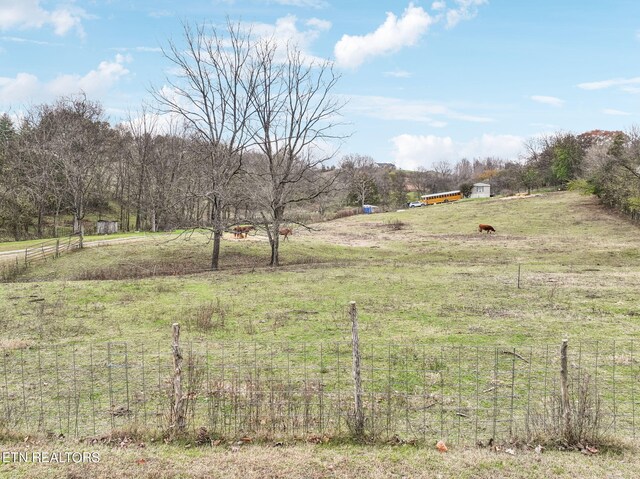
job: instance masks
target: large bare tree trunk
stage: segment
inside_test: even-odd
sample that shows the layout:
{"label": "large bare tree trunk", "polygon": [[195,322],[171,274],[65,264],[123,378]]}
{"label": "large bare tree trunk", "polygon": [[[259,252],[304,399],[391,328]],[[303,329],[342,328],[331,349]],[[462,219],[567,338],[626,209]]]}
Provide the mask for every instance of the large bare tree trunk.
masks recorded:
{"label": "large bare tree trunk", "polygon": [[54,237],[58,238],[58,234],[59,214],[59,207],[57,207],[54,216],[53,227],[53,231]]}
{"label": "large bare tree trunk", "polygon": [[271,257],[270,266],[279,266],[279,231],[283,221],[285,210],[285,206],[281,206],[274,209],[272,228],[272,232],[269,239],[271,247]]}
{"label": "large bare tree trunk", "polygon": [[216,272],[219,268],[220,246],[221,243],[222,233],[218,231],[215,231],[213,237],[213,247],[211,265],[211,270]]}
{"label": "large bare tree trunk", "polygon": [[43,208],[41,205],[38,209],[37,226],[37,236],[42,239],[43,233]]}
{"label": "large bare tree trunk", "polygon": [[211,270],[215,271],[219,269],[219,263],[221,240],[223,233],[221,218],[221,213],[220,208],[216,205],[212,203],[211,205],[213,210],[212,214],[214,234],[213,232],[213,248],[211,262]]}
{"label": "large bare tree trunk", "polygon": [[274,227],[273,235],[271,243],[271,255],[270,266],[279,266],[279,227],[276,227],[275,222]]}

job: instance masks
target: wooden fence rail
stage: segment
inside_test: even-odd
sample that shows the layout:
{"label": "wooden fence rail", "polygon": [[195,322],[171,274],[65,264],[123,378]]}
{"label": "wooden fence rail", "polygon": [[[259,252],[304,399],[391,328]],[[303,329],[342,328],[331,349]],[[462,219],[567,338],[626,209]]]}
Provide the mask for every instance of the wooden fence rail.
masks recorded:
{"label": "wooden fence rail", "polygon": [[82,248],[82,236],[78,234],[68,236],[67,238],[58,238],[47,240],[25,249],[24,258],[25,265],[38,261],[45,261],[49,258],[57,258],[63,254],[67,253],[73,250]]}

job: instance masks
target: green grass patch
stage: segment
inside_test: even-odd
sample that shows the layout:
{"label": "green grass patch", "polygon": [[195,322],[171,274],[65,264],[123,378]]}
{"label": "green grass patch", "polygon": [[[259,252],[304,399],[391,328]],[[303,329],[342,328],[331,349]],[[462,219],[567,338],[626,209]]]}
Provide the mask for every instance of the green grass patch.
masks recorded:
{"label": "green grass patch", "polygon": [[[45,339],[37,330],[42,322],[58,325],[49,340],[76,341],[106,339],[166,339],[171,322],[188,318],[207,305],[216,304],[225,312],[224,326],[194,329],[195,336],[219,340],[333,340],[345,338],[349,328],[344,314],[349,301],[357,301],[361,314],[362,338],[384,341],[417,341],[476,344],[508,343],[517,345],[558,340],[563,336],[579,339],[637,338],[640,333],[636,296],[640,286],[640,256],[637,245],[638,227],[602,210],[593,198],[565,191],[527,199],[453,203],[384,214],[355,216],[313,226],[311,233],[298,229],[289,241],[281,243],[282,267],[275,269],[267,266],[270,250],[265,234],[259,233],[241,241],[226,234],[222,244],[221,271],[208,272],[212,245],[205,235],[150,235],[144,241],[89,248],[32,267],[9,283],[0,285],[0,313],[8,336],[29,340]],[[490,235],[476,232],[480,222],[493,224],[498,233]],[[519,264],[521,285],[517,288]]]}

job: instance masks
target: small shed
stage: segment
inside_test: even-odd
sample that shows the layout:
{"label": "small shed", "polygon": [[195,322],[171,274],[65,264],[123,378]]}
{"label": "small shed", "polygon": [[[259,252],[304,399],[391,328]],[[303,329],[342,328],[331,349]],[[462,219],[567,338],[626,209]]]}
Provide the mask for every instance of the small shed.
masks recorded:
{"label": "small shed", "polygon": [[118,221],[102,220],[98,220],[96,224],[96,233],[100,235],[109,234],[113,234],[118,232]]}
{"label": "small shed", "polygon": [[487,198],[491,196],[490,190],[491,186],[490,184],[482,183],[475,183],[472,188],[472,192],[469,198]]}
{"label": "small shed", "polygon": [[379,207],[372,205],[363,205],[363,213],[366,214],[371,214],[376,212],[375,210]]}

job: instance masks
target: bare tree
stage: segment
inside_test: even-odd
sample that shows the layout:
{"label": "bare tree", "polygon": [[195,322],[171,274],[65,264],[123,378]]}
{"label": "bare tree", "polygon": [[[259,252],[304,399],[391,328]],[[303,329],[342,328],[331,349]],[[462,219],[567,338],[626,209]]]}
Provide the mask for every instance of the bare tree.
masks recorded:
{"label": "bare tree", "polygon": [[25,184],[23,173],[25,166],[21,160],[19,151],[22,145],[21,135],[16,132],[13,122],[5,113],[0,119],[0,227],[11,231],[15,240],[28,236],[28,229],[35,210],[29,190],[29,186]]}
{"label": "bare tree", "polygon": [[37,128],[46,132],[46,142],[43,147],[52,160],[57,174],[61,175],[73,216],[73,232],[81,232],[81,221],[85,218],[87,204],[91,197],[95,199],[98,183],[102,180],[107,158],[110,153],[111,141],[114,134],[106,120],[102,107],[99,103],[88,100],[84,94],[74,96],[62,97],[52,105],[43,105],[39,107]]}
{"label": "bare tree", "polygon": [[164,55],[174,66],[178,73],[174,79],[168,79],[169,88],[156,89],[153,94],[161,104],[163,111],[181,117],[191,132],[197,147],[193,150],[201,176],[200,188],[191,190],[190,194],[206,201],[209,206],[213,243],[211,270],[219,269],[220,244],[225,225],[222,212],[233,199],[229,196],[233,179],[242,169],[242,158],[251,140],[247,126],[252,110],[251,96],[254,83],[254,62],[249,61],[254,51],[250,33],[243,32],[239,24],[228,22],[225,31],[219,30],[214,26],[198,25],[194,27],[183,25],[183,32],[186,48],[169,41],[169,47],[163,51]]}
{"label": "bare tree", "polygon": [[169,134],[155,137],[155,142],[154,154],[148,168],[148,192],[147,207],[151,230],[156,231],[166,229],[170,223],[176,224],[182,220],[181,215],[177,212],[184,198],[182,193],[188,186],[192,178],[189,170],[186,166],[188,149],[187,145],[188,141],[177,125],[171,125]]}
{"label": "bare tree", "polygon": [[[125,126],[131,140],[128,145],[126,153],[128,157],[129,174],[132,176],[135,183],[135,195],[133,199],[135,207],[135,230],[141,230],[144,213],[143,201],[145,200],[145,188],[148,184],[148,173],[149,165],[153,159],[155,146],[154,141],[157,134],[157,116],[150,113],[147,106],[143,106],[140,111],[135,114],[129,113]],[[126,220],[128,223],[128,216]]]}
{"label": "bare tree", "polygon": [[258,199],[263,206],[262,215],[271,246],[271,266],[279,266],[279,228],[286,220],[286,206],[311,200],[323,194],[334,185],[336,174],[331,171],[321,172],[321,167],[337,153],[329,145],[342,137],[336,132],[342,102],[332,93],[339,78],[329,62],[308,61],[298,49],[291,45],[286,45],[286,58],[282,61],[278,55],[283,49],[271,39],[256,44],[256,70],[258,74],[252,94],[252,103],[255,113],[250,125],[253,138],[261,153],[255,174],[263,185]]}
{"label": "bare tree", "polygon": [[414,190],[420,195],[426,194],[429,192],[432,181],[431,180],[432,175],[425,167],[421,166],[414,171],[410,172],[410,181],[412,185]]}
{"label": "bare tree", "polygon": [[10,144],[12,140],[16,135],[15,127],[13,122],[7,113],[3,113],[0,117],[0,168],[2,168],[6,161],[10,150]]}
{"label": "bare tree", "polygon": [[433,178],[434,182],[432,187],[435,191],[439,191],[448,190],[452,188],[453,184],[453,171],[450,164],[446,160],[441,160],[435,164],[433,168],[434,174]]}
{"label": "bare tree", "polygon": [[377,192],[376,171],[375,173],[376,165],[374,159],[370,156],[354,154],[344,156],[339,166],[345,173],[344,177],[349,191],[349,198],[354,201],[363,208],[366,203],[376,196]]}
{"label": "bare tree", "polygon": [[454,167],[454,173],[456,177],[456,182],[461,183],[468,182],[472,179],[473,175],[473,166],[471,162],[467,159],[463,158],[456,163]]}
{"label": "bare tree", "polygon": [[406,175],[404,171],[392,168],[376,166],[375,171],[376,181],[378,186],[379,198],[380,203],[388,207],[392,206],[396,207],[405,205],[407,200],[406,181]]}
{"label": "bare tree", "polygon": [[56,173],[55,158],[47,146],[52,132],[39,124],[41,118],[38,114],[40,108],[36,107],[28,110],[23,120],[19,135],[14,136],[11,171],[19,180],[20,188],[23,194],[27,196],[37,216],[36,233],[38,237],[43,237],[43,218],[50,203],[56,203],[55,211],[54,234],[57,233],[57,220],[64,197],[64,191],[60,184],[60,177]]}

